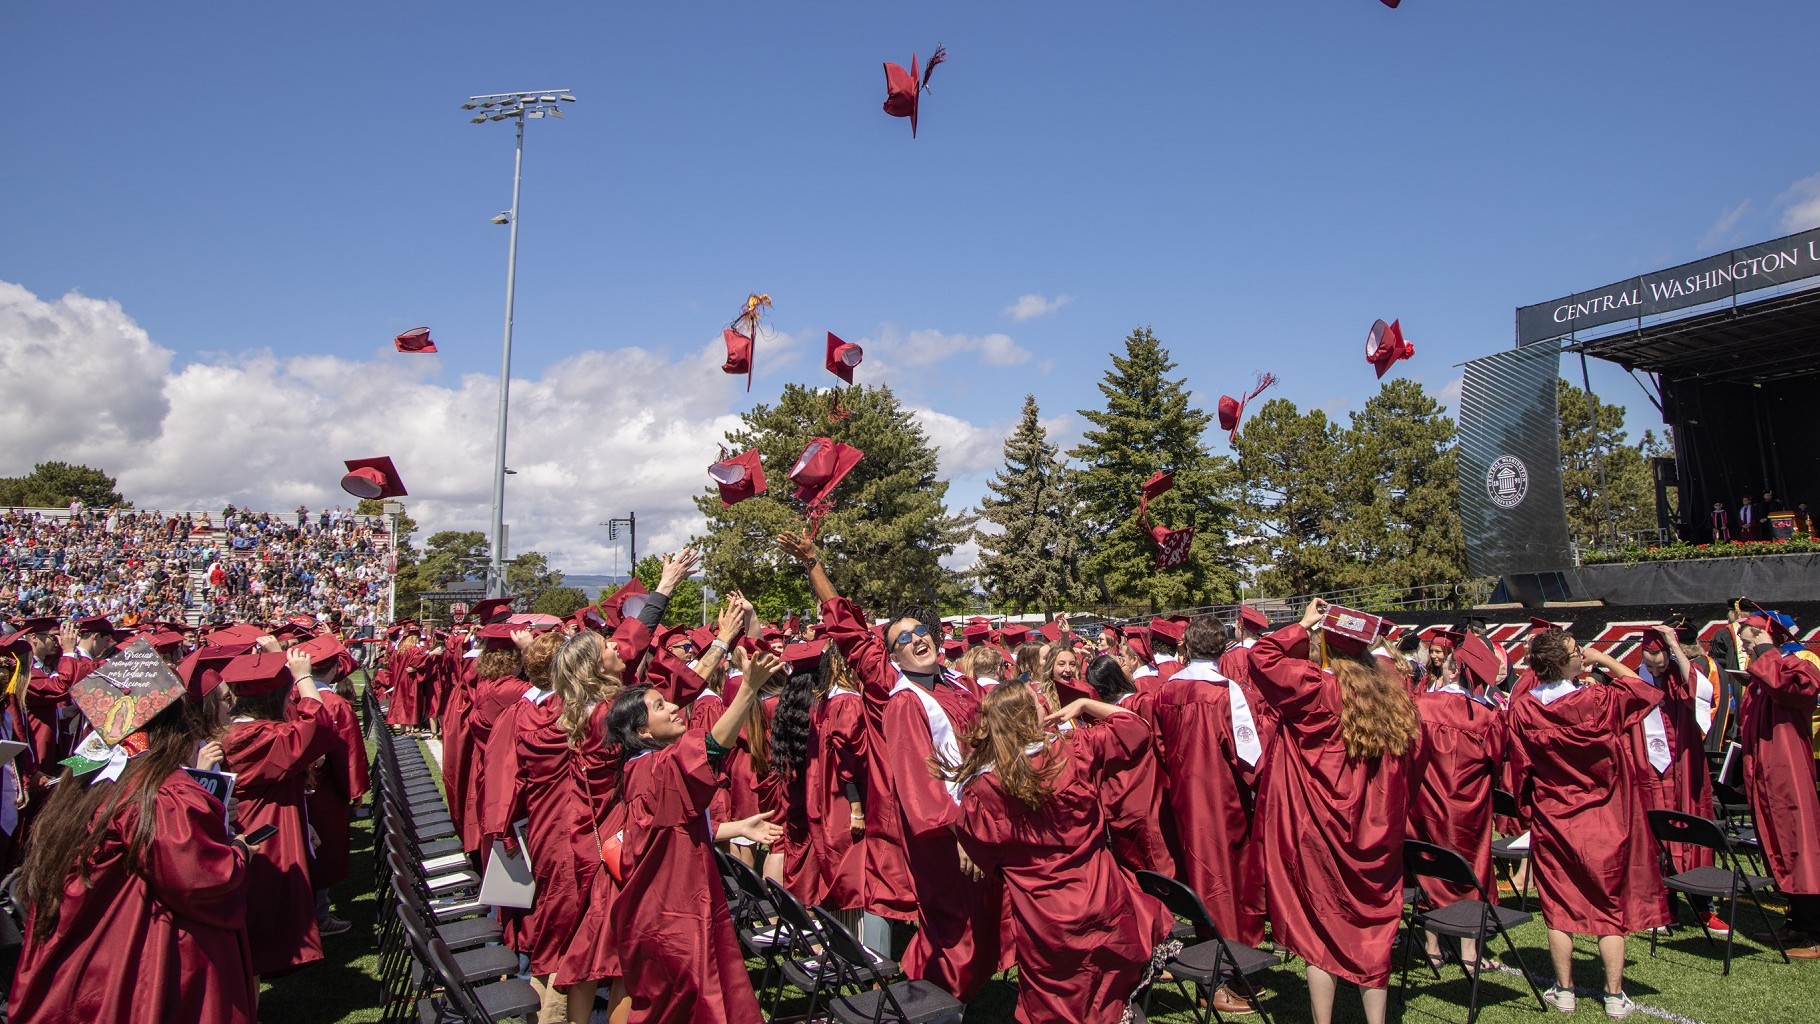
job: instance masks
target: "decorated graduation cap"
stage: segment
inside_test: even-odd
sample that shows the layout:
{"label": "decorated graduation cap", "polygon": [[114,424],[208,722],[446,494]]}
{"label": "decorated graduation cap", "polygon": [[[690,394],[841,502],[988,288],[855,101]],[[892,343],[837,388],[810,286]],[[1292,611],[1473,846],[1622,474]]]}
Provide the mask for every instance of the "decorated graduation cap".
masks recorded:
{"label": "decorated graduation cap", "polygon": [[723,507],[729,507],[749,498],[763,494],[767,487],[759,451],[752,449],[730,457],[724,457],[709,467],[709,475],[718,488]]}
{"label": "decorated graduation cap", "polygon": [[1376,320],[1369,331],[1365,349],[1367,362],[1375,367],[1377,378],[1381,379],[1395,362],[1413,357],[1415,347],[1404,338],[1400,326],[1400,320],[1396,320],[1387,325],[1381,320]]}
{"label": "decorated graduation cap", "polygon": [[584,629],[598,631],[604,630],[606,626],[606,620],[593,605],[585,605],[578,609],[570,616],[570,620]]}
{"label": "decorated graduation cap", "polygon": [[1328,650],[1343,654],[1357,654],[1366,651],[1376,641],[1385,620],[1381,616],[1337,605],[1330,605],[1320,625],[1320,631]]}
{"label": "decorated graduation cap", "polygon": [[754,342],[752,338],[732,328],[725,328],[722,333],[728,356],[722,367],[723,372],[732,375],[745,374],[747,378],[747,392],[751,389]]}
{"label": "decorated graduation cap", "polygon": [[344,460],[347,471],[340,483],[344,491],[358,498],[367,499],[383,499],[406,496],[407,492],[390,456]]}
{"label": "decorated graduation cap", "polygon": [[614,591],[611,595],[600,602],[599,608],[605,624],[616,629],[623,620],[636,619],[649,600],[650,594],[640,579],[634,576]]}
{"label": "decorated graduation cap", "polygon": [[73,702],[108,746],[118,745],[126,736],[141,729],[155,716],[185,695],[185,686],[149,643],[132,643],[102,662],[70,687]]}
{"label": "decorated graduation cap", "polygon": [[1226,395],[1221,396],[1218,403],[1218,415],[1220,428],[1229,432],[1229,443],[1235,441],[1242,418],[1245,405],[1277,381],[1273,374],[1263,373],[1257,376],[1251,391],[1236,399]]}
{"label": "decorated graduation cap", "polygon": [[893,117],[909,117],[914,139],[916,135],[920,93],[926,88],[934,68],[946,60],[946,47],[939,44],[923,70],[919,82],[917,56],[914,52],[908,72],[899,63],[883,62],[887,85],[887,95],[882,109]]}
{"label": "decorated graduation cap", "polygon": [[430,329],[426,327],[417,327],[397,335],[394,340],[396,351],[403,353],[437,353],[438,350],[430,335]]}
{"label": "decorated graduation cap", "polygon": [[1176,567],[1185,563],[1190,556],[1195,531],[1193,526],[1172,530],[1157,525],[1150,531],[1157,548],[1155,567],[1161,569]]}
{"label": "decorated graduation cap", "polygon": [[833,333],[829,331],[826,336],[826,346],[825,365],[827,370],[848,384],[853,384],[853,369],[859,365],[863,358],[863,350],[861,346],[845,342]]}
{"label": "decorated graduation cap", "polygon": [[822,504],[827,500],[835,486],[863,459],[864,453],[858,449],[832,440],[826,437],[816,437],[810,441],[788,474],[788,479],[798,486],[794,496],[812,508]]}

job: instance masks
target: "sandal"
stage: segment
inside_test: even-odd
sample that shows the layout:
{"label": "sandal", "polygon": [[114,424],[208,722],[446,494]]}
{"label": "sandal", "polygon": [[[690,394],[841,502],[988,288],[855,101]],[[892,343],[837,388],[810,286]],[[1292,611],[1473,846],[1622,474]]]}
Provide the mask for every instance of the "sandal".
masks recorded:
{"label": "sandal", "polygon": [[1470,965],[1462,964],[1464,970],[1470,975],[1486,971],[1497,972],[1503,969],[1502,963],[1495,958],[1480,956],[1476,964]]}

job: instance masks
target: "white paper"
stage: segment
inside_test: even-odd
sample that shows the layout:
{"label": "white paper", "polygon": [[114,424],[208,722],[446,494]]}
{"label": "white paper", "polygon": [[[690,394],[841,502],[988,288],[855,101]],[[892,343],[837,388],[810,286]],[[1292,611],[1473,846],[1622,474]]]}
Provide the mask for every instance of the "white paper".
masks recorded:
{"label": "white paper", "polygon": [[527,909],[532,907],[535,894],[535,886],[522,824],[514,827],[518,848],[516,856],[507,853],[502,841],[496,840],[492,843],[486,870],[478,895],[480,902],[489,906]]}
{"label": "white paper", "polygon": [[1528,850],[1530,846],[1531,833],[1527,831],[1520,836],[1514,839],[1507,845],[1507,849],[1514,850]]}

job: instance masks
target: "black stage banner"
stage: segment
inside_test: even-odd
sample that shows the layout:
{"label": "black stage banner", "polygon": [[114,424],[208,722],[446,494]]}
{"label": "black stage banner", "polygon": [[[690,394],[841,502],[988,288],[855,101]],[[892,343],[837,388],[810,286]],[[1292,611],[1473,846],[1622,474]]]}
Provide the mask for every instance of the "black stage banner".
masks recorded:
{"label": "black stage banner", "polygon": [[1820,275],[1820,228],[1814,229],[1628,279],[1600,288],[1517,309],[1517,346],[1560,338],[1579,330],[1728,299],[1747,292]]}
{"label": "black stage banner", "polygon": [[1459,412],[1459,498],[1469,572],[1477,576],[1562,570],[1572,566],[1560,469],[1556,378],[1559,374],[1559,349],[1552,346],[1514,349],[1466,363]]}

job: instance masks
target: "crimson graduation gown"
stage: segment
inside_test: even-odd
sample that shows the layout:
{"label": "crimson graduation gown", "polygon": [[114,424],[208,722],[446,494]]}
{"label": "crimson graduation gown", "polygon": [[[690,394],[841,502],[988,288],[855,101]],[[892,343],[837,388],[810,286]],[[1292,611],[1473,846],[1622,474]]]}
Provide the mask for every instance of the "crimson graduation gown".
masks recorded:
{"label": "crimson graduation gown", "polygon": [[1161,825],[1164,795],[1159,744],[1155,736],[1153,700],[1137,691],[1120,697],[1116,703],[1144,721],[1147,733],[1138,756],[1127,766],[1105,775],[1101,784],[1101,797],[1106,816],[1110,843],[1115,857],[1130,871],[1148,870],[1172,877],[1176,874],[1175,860],[1166,842]]}
{"label": "crimson graduation gown", "polygon": [[764,1024],[715,865],[706,811],[715,791],[727,777],[707,755],[707,733],[693,730],[668,748],[638,754],[625,764],[623,784],[623,897],[614,901],[610,914],[610,939],[619,949],[634,1024]]}
{"label": "crimson graduation gown", "polygon": [[517,790],[525,810],[533,878],[536,887],[534,922],[528,935],[532,972],[540,977],[556,973],[561,986],[572,982],[558,971],[572,938],[580,931],[601,866],[597,825],[585,787],[587,778],[559,720],[563,707],[562,697],[552,695],[517,710]]}
{"label": "crimson graduation gown", "polygon": [[336,693],[324,688],[320,692],[324,726],[334,735],[328,753],[312,772],[313,787],[307,797],[308,822],[316,831],[321,843],[311,863],[312,886],[318,891],[331,889],[347,877],[350,863],[351,831],[351,806],[366,794],[368,783],[366,752],[357,717],[351,705]]}
{"label": "crimson graduation gown", "polygon": [[[791,864],[785,867],[786,885],[808,905],[822,905],[844,910],[859,909],[864,903],[866,847],[871,843],[871,811],[866,796],[869,762],[863,698],[850,690],[832,690],[811,713],[810,749],[804,776],[803,814],[809,837],[811,863],[815,869],[812,877],[793,876]],[[850,819],[856,805],[867,817],[867,832],[858,842],[854,839]],[[849,801],[850,787],[862,797],[858,806]]]}
{"label": "crimson graduation gown", "polygon": [[1337,679],[1314,663],[1290,656],[1289,651],[1307,640],[1307,631],[1298,623],[1262,637],[1252,649],[1253,679],[1279,720],[1278,738],[1260,787],[1258,816],[1267,874],[1266,891],[1274,939],[1314,966],[1362,987],[1386,987],[1402,909],[1404,841],[1416,751],[1365,758],[1348,756],[1341,734],[1342,699]]}
{"label": "crimson graduation gown", "polygon": [[[1408,836],[1450,849],[1464,856],[1487,893],[1493,895],[1491,841],[1492,795],[1503,763],[1506,731],[1501,714],[1455,685],[1444,689],[1420,692],[1414,696],[1422,730],[1422,767],[1409,810]],[[1476,892],[1429,877],[1419,879],[1431,904],[1438,907],[1479,896]]]}
{"label": "crimson graduation gown", "polygon": [[253,850],[248,867],[249,900],[246,917],[255,973],[265,978],[322,959],[311,874],[305,789],[309,766],[332,750],[337,739],[319,700],[299,700],[292,703],[287,721],[252,720],[235,722],[221,741],[226,768],[235,774],[236,826],[243,835],[271,823],[278,833]]}
{"label": "crimson graduation gown", "polygon": [[[1704,738],[1695,713],[1695,684],[1681,680],[1671,661],[1665,686],[1647,676],[1647,666],[1641,668],[1639,677],[1663,690],[1664,696],[1657,708],[1661,713],[1669,765],[1659,773],[1649,759],[1648,713],[1627,735],[1627,751],[1644,810],[1663,809],[1710,819],[1715,815],[1710,768],[1706,756]],[[1677,842],[1668,846],[1673,874],[1715,864],[1715,855],[1711,849]]]}
{"label": "crimson graduation gown", "polygon": [[157,785],[154,836],[142,874],[128,868],[126,836],[138,831],[138,800],[120,802],[90,856],[67,878],[53,931],[43,942],[33,939],[31,922],[8,1000],[8,1020],[20,1024],[89,1024],[102,1021],[126,1024],[162,1024],[179,1021],[201,1024],[254,1024],[255,985],[247,932],[249,894],[247,856],[229,842],[223,805],[178,768]]}
{"label": "crimson graduation gown", "polygon": [[468,696],[460,697],[451,691],[451,707],[458,701],[468,704],[461,725],[456,726],[445,716],[444,727],[445,753],[455,741],[451,729],[459,733],[463,754],[461,796],[465,809],[458,818],[464,850],[480,854],[483,867],[488,844],[483,840],[482,809],[484,780],[487,769],[485,760],[497,719],[506,708],[519,702],[531,685],[518,675],[483,679],[470,689],[464,685],[460,692]]}
{"label": "crimson graduation gown", "polygon": [[1546,702],[1537,695],[1555,692],[1553,687],[1536,685],[1514,698],[1509,712],[1512,745],[1511,773],[1522,785],[1516,795],[1531,831],[1531,856],[1542,913],[1550,929],[1597,936],[1624,934],[1669,924],[1671,919],[1654,841],[1637,790],[1634,767],[1626,751],[1628,731],[1662,700],[1663,693],[1633,675],[1621,675],[1608,684],[1583,686]]}
{"label": "crimson graduation gown", "polygon": [[1739,742],[1743,745],[1745,783],[1766,860],[1779,890],[1785,893],[1820,895],[1820,796],[1816,795],[1811,725],[1820,689],[1820,669],[1799,657],[1768,651],[1752,660],[1739,714]]}
{"label": "crimson graduation gown", "polygon": [[1099,793],[1104,779],[1131,768],[1150,753],[1150,729],[1136,714],[1117,714],[1089,727],[1070,730],[1037,757],[1065,759],[1048,799],[1035,810],[1007,793],[990,770],[966,782],[961,801],[960,833],[970,855],[983,870],[1003,873],[1007,901],[1015,922],[1016,961],[1019,966],[1017,1020],[1022,1024],[1056,1021],[1118,1024],[1156,944],[1169,936],[1174,921],[1159,901],[1143,893],[1132,875],[1118,864],[1106,842],[1106,821]]}

